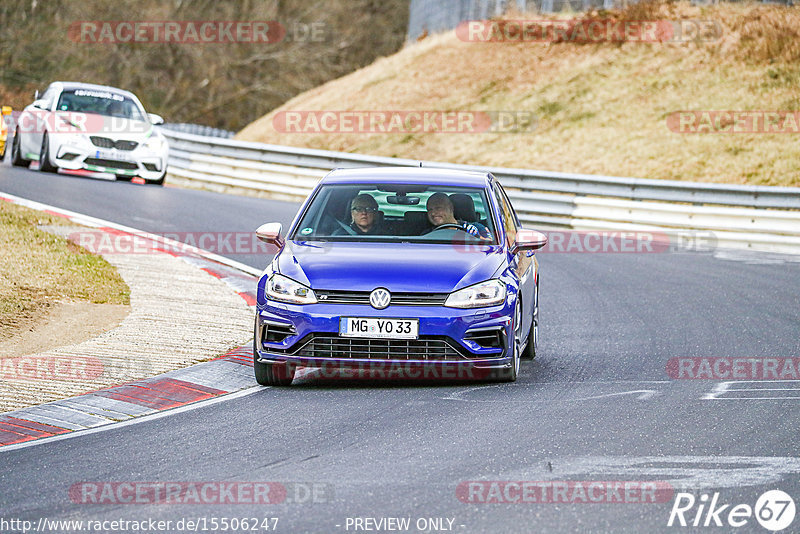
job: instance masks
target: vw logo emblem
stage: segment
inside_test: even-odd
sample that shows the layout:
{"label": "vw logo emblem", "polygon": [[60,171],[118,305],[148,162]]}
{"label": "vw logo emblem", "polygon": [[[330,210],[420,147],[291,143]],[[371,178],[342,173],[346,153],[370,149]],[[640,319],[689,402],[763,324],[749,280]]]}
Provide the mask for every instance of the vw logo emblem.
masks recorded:
{"label": "vw logo emblem", "polygon": [[370,298],[369,298],[371,306],[376,309],[384,309],[389,306],[391,300],[391,296],[390,292],[386,289],[382,288],[377,288],[370,293]]}

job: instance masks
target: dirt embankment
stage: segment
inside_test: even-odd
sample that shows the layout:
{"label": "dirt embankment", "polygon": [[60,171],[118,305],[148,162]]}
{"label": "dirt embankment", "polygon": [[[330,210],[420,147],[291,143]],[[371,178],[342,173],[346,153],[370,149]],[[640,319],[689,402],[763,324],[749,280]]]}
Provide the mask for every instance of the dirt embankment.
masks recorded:
{"label": "dirt embankment", "polygon": [[[587,42],[569,37],[538,42],[470,42],[455,32],[429,37],[358,71],[301,94],[243,129],[237,137],[243,140],[418,159],[636,177],[750,184],[800,186],[800,7],[728,2],[700,8],[683,1],[636,4],[622,11],[595,13],[583,16],[618,21],[711,21],[718,30],[710,38],[690,39],[685,42]],[[392,133],[327,131],[304,120],[287,134],[286,111],[348,111],[506,111],[534,116],[535,128],[517,133],[426,133],[396,129]],[[738,129],[765,128],[773,133],[740,133]],[[541,15],[511,15],[510,19],[543,19]],[[681,111],[713,112],[707,115],[680,116]],[[726,112],[747,111],[755,113],[737,116]],[[775,116],[769,112],[793,112]]]}

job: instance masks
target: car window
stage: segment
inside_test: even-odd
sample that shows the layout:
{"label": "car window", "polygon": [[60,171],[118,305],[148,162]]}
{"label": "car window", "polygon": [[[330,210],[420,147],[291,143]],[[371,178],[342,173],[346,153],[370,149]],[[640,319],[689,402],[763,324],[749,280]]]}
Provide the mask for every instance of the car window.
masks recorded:
{"label": "car window", "polygon": [[54,87],[49,87],[45,92],[39,99],[46,101],[46,107],[48,110],[52,109],[52,105],[55,98],[58,92],[58,90]]}
{"label": "car window", "polygon": [[499,184],[495,183],[493,189],[496,201],[499,207],[502,221],[509,243],[513,243],[516,239],[517,227],[518,222],[516,216]]}
{"label": "car window", "polygon": [[135,101],[124,95],[107,91],[83,89],[77,89],[61,92],[56,110],[63,111],[85,113],[92,113],[107,116],[142,121],[147,120]]}
{"label": "car window", "polygon": [[[451,243],[455,240],[496,243],[496,234],[485,191],[479,188],[417,184],[386,184],[342,185],[337,184],[322,186],[309,205],[290,239],[302,240],[351,241],[392,241],[438,243]],[[430,200],[432,210],[443,209],[442,219],[429,218],[427,206]]]}

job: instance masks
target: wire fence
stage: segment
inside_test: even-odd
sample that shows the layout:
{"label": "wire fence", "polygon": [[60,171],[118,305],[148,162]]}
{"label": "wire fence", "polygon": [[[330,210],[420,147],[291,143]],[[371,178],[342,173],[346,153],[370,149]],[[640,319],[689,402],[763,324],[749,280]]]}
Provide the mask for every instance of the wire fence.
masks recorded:
{"label": "wire fence", "polygon": [[[409,13],[408,40],[415,40],[423,35],[450,30],[457,27],[460,22],[471,20],[484,20],[500,16],[512,9],[522,13],[531,12],[553,13],[564,12],[578,12],[593,9],[609,9],[623,6],[637,0],[411,0]],[[761,0],[767,3],[777,3],[791,6],[795,0]],[[715,3],[719,0],[692,0],[692,4],[708,4]]]}

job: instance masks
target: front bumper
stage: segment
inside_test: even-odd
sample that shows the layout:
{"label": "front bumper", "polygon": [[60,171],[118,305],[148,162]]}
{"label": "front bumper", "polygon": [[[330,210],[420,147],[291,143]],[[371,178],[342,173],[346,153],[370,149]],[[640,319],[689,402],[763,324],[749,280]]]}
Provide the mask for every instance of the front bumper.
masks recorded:
{"label": "front bumper", "polygon": [[[502,305],[478,309],[456,309],[439,306],[391,306],[383,310],[377,310],[369,306],[324,304],[296,305],[268,301],[258,304],[255,331],[255,357],[258,362],[269,364],[289,363],[306,367],[340,367],[344,369],[374,369],[400,365],[408,369],[419,367],[425,369],[433,366],[443,369],[466,367],[491,370],[509,368],[512,362],[513,335],[511,323],[515,301],[510,297]],[[419,335],[417,340],[395,340],[345,337],[339,336],[340,317],[414,318],[419,320]]]}
{"label": "front bumper", "polygon": [[74,136],[63,136],[67,138],[61,141],[57,146],[53,146],[51,152],[55,164],[61,168],[71,170],[85,170],[133,177],[138,176],[146,180],[158,180],[163,176],[167,163],[167,150],[158,151],[147,148],[143,144],[130,151],[126,151],[114,149],[100,149],[87,142],[75,140]]}

